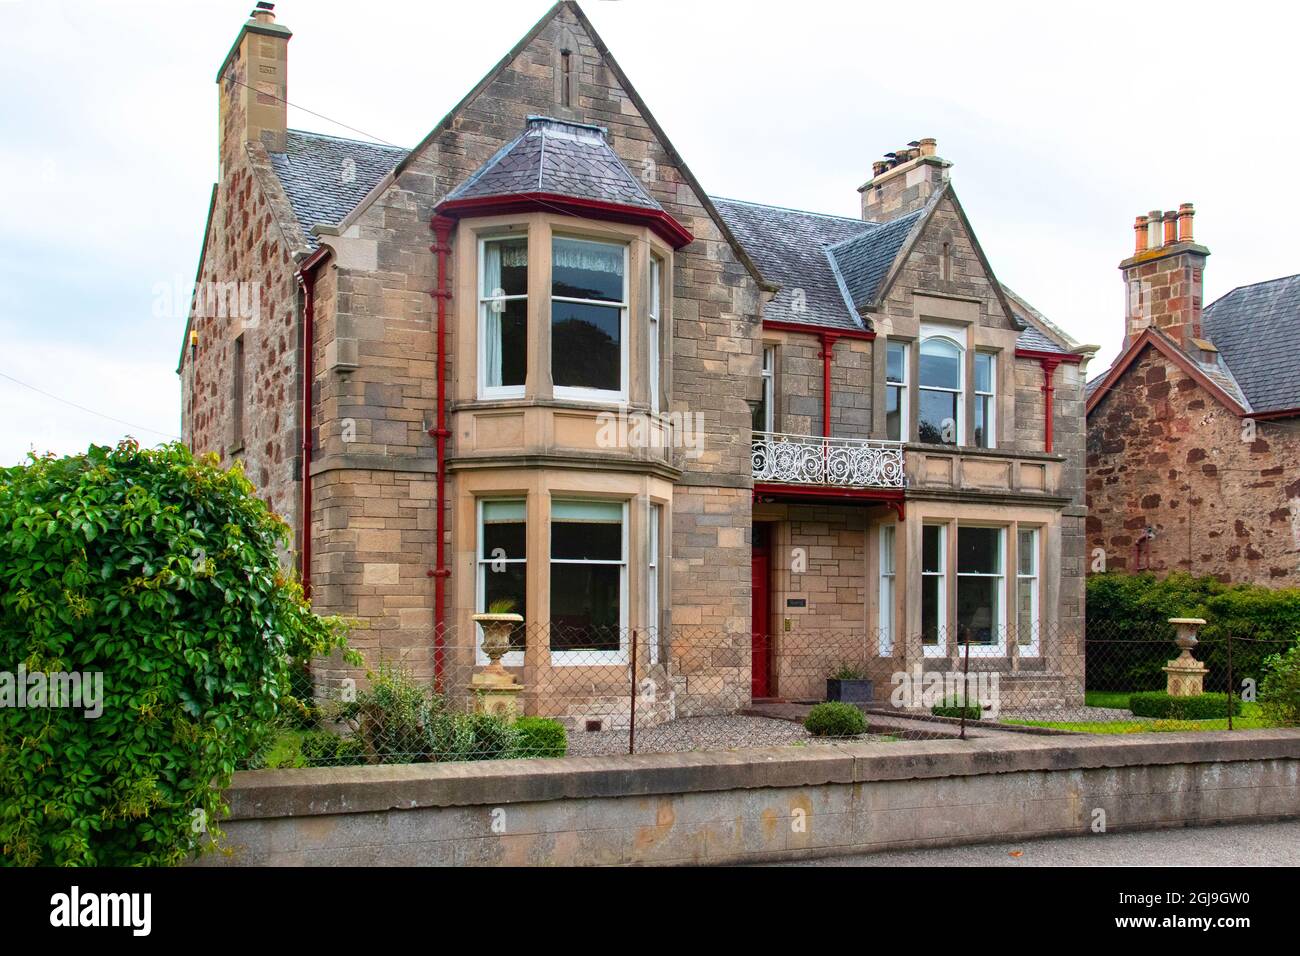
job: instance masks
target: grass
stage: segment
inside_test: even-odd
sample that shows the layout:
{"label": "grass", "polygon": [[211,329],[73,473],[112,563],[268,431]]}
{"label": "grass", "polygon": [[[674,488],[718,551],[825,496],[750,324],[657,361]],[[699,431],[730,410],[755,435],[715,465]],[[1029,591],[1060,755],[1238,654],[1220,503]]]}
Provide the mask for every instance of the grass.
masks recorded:
{"label": "grass", "polygon": [[1088,690],[1085,695],[1086,705],[1090,707],[1120,709],[1127,710],[1129,706],[1129,697],[1131,692],[1119,691],[1094,691]]}
{"label": "grass", "polygon": [[281,731],[273,741],[267,753],[264,765],[266,769],[294,768],[306,766],[301,754],[302,742],[306,732],[301,730],[286,729]]}
{"label": "grass", "polygon": [[[1002,723],[1094,734],[1119,734],[1149,732],[1211,731],[1229,729],[1227,717],[1204,720],[1138,720],[1060,722],[1003,718]],[[1233,718],[1233,730],[1263,729],[1275,726],[1263,716],[1258,703],[1243,703],[1241,716]],[[1127,709],[1127,694],[1119,692],[1087,692],[1087,706]],[[1123,698],[1123,705],[1112,702]],[[1102,699],[1107,703],[1096,703]]]}

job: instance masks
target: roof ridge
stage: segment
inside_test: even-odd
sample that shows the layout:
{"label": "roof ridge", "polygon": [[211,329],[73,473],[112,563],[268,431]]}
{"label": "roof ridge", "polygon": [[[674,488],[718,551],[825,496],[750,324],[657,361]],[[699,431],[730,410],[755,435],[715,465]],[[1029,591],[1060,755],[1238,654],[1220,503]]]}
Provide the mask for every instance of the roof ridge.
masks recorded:
{"label": "roof ridge", "polygon": [[1278,277],[1271,279],[1237,286],[1225,293],[1221,295],[1212,302],[1205,306],[1204,311],[1208,312],[1216,304],[1240,291],[1274,283],[1295,279],[1300,279],[1300,272],[1292,275]]}
{"label": "roof ridge", "polygon": [[806,210],[790,207],[714,195],[710,195],[710,199],[716,202],[732,203],[755,207],[796,213],[858,224],[869,227],[877,227],[883,224],[852,217]]}
{"label": "roof ridge", "polygon": [[286,132],[324,139],[329,139],[337,142],[374,147],[387,150],[394,150],[406,153],[410,152],[409,148],[381,142],[372,142],[329,134],[316,131],[291,128],[286,128]]}

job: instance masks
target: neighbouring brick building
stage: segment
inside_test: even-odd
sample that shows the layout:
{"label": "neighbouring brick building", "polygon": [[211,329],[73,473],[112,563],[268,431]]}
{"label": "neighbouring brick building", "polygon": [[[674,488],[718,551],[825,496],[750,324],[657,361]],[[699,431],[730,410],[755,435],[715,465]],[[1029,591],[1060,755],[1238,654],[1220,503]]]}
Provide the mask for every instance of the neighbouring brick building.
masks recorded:
{"label": "neighbouring brick building", "polygon": [[1281,586],[1300,586],[1300,285],[1300,275],[1239,287],[1202,310],[1202,289],[1208,249],[1193,240],[1193,207],[1186,203],[1176,212],[1155,212],[1136,218],[1136,251],[1120,265],[1128,295],[1123,352],[1103,375],[1088,385],[1087,422],[1088,539],[1092,570],[1186,571],[1223,580]]}
{"label": "neighbouring brick building", "polygon": [[[191,447],[237,461],[297,532],[296,559],[318,608],[360,620],[352,642],[375,660],[400,658],[426,677],[476,660],[474,613],[512,598],[528,623],[505,662],[534,687],[559,668],[582,679],[591,702],[625,685],[633,629],[640,635],[638,669],[685,713],[703,696],[809,696],[827,675],[798,665],[796,649],[828,631],[855,636],[858,657],[888,694],[888,675],[910,667],[947,668],[961,659],[957,635],[969,633],[980,662],[1056,699],[1080,697],[1084,542],[1084,369],[1090,355],[996,280],[930,139],[878,161],[861,192],[862,218],[843,218],[708,196],[575,3],[559,3],[411,151],[286,129],[287,32],[260,3],[218,72],[222,154],[198,277],[200,288],[257,288],[260,307],[252,320],[195,308],[182,346],[183,430]],[[733,636],[740,653],[687,654],[702,637]]]}

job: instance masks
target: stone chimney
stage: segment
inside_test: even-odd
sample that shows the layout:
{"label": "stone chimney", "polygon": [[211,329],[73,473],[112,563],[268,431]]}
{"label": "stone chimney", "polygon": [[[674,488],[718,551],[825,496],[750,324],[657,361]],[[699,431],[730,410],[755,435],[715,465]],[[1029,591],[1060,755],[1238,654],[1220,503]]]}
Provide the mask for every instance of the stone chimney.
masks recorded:
{"label": "stone chimney", "polygon": [[1156,210],[1137,216],[1134,224],[1135,242],[1134,254],[1119,264],[1127,292],[1126,303],[1125,348],[1149,327],[1158,328],[1194,356],[1204,351],[1201,327],[1203,272],[1209,250],[1193,241],[1194,206],[1184,202],[1176,212]]}
{"label": "stone chimney", "polygon": [[217,75],[219,91],[219,146],[221,163],[227,163],[234,149],[242,149],[246,142],[261,142],[269,152],[284,152],[287,122],[287,47],[292,31],[275,22],[274,3],[258,1],[248,20],[241,28]]}
{"label": "stone chimney", "polygon": [[936,139],[924,138],[910,143],[873,164],[873,177],[857,190],[862,195],[861,207],[863,220],[881,222],[896,218],[921,208],[927,201],[948,179],[948,170],[952,164],[936,155]]}

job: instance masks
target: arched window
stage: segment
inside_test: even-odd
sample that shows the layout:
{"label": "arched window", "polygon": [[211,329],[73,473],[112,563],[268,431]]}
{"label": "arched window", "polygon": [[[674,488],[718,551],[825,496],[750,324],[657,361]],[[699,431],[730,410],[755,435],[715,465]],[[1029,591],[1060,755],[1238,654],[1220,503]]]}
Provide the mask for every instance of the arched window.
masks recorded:
{"label": "arched window", "polygon": [[919,354],[919,405],[918,412],[919,442],[931,444],[960,445],[963,438],[964,349],[948,337],[935,336],[922,341]]}

